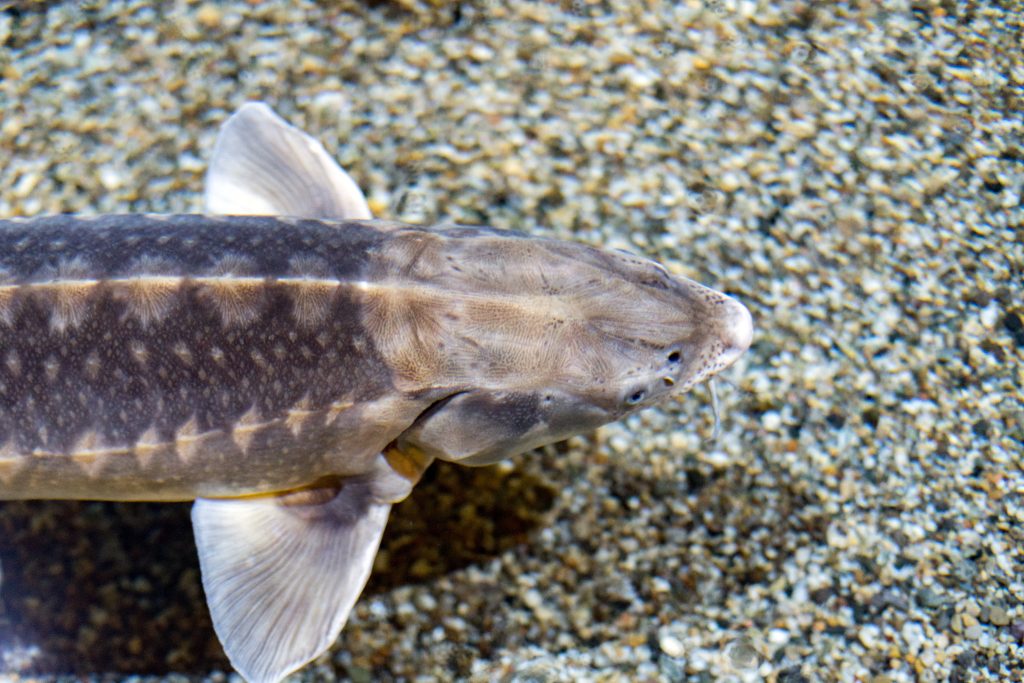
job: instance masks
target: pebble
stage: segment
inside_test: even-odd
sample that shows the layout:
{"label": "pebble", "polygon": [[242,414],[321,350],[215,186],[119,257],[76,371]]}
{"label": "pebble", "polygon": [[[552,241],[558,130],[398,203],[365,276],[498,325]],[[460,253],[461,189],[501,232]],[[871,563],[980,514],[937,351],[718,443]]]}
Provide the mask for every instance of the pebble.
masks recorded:
{"label": "pebble", "polygon": [[1010,623],[1010,619],[1009,614],[1006,609],[999,606],[993,606],[989,608],[988,620],[992,625],[999,626],[1005,626]]}
{"label": "pebble", "polygon": [[675,658],[681,658],[685,656],[686,650],[684,643],[678,638],[670,634],[662,634],[659,638],[659,647],[667,656]]}
{"label": "pebble", "polygon": [[769,432],[776,432],[782,427],[782,416],[776,411],[769,411],[762,415],[761,421],[762,427]]}
{"label": "pebble", "polygon": [[220,25],[222,17],[221,12],[216,5],[210,4],[203,4],[198,10],[196,14],[196,20],[203,26],[208,29],[212,29],[216,28]]}
{"label": "pebble", "polygon": [[532,589],[528,589],[523,595],[523,601],[527,606],[535,609],[539,607],[543,604],[543,598],[539,591]]}
{"label": "pebble", "polygon": [[742,672],[756,671],[759,667],[761,662],[761,657],[750,641],[745,638],[741,638],[728,644],[725,650],[725,657],[731,667],[736,670]]}
{"label": "pebble", "polygon": [[470,48],[469,55],[472,59],[478,62],[485,62],[491,60],[495,54],[494,50],[482,44],[476,44]]}
{"label": "pebble", "polygon": [[912,655],[918,655],[926,641],[927,636],[924,628],[919,622],[907,621],[903,625],[900,631],[901,636],[908,652]]}
{"label": "pebble", "polygon": [[866,624],[861,627],[858,632],[858,639],[862,645],[870,650],[875,648],[879,645],[880,639],[880,630],[878,626],[871,624]]}

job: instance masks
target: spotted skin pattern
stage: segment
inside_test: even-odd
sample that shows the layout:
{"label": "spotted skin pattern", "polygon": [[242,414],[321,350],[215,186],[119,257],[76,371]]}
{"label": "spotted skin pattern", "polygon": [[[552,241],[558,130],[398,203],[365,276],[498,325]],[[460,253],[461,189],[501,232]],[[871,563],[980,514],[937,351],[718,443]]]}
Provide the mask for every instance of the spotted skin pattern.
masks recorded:
{"label": "spotted skin pattern", "polygon": [[380,245],[383,235],[371,227],[345,226],[310,220],[285,222],[263,217],[153,219],[145,216],[104,216],[89,220],[66,217],[0,222],[0,476],[7,497],[133,498],[177,499],[242,490],[285,489],[322,474],[345,474],[345,463],[325,463],[324,445],[345,435],[330,430],[346,407],[368,404],[392,394],[389,373],[358,318],[363,295],[349,284],[362,278],[367,252]]}
{"label": "spotted skin pattern", "polygon": [[[686,390],[727,364],[731,299],[632,255],[490,229],[449,225],[424,228],[383,221],[334,221],[264,217],[112,215],[86,219],[66,216],[0,222],[0,493],[7,498],[55,498],[179,500],[285,491],[327,478],[358,474],[435,403],[472,390],[433,423],[411,431],[400,442],[439,458],[466,459],[477,447],[479,465],[623,416],[667,394]],[[457,456],[447,445],[460,431],[467,433]],[[482,432],[504,445],[500,451],[476,441]],[[565,398],[560,409],[550,389],[558,386]]]}

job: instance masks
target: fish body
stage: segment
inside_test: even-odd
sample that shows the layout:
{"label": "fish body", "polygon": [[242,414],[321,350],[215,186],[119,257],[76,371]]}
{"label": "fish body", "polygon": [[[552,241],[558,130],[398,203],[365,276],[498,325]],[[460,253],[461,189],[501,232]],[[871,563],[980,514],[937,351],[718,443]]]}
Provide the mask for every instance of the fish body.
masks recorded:
{"label": "fish body", "polygon": [[366,580],[392,503],[404,498],[433,458],[480,466],[597,427],[711,377],[739,357],[752,341],[751,316],[740,303],[637,256],[489,228],[448,225],[425,227],[372,219],[359,189],[314,140],[280,120],[264,105],[246,105],[223,128],[207,180],[207,215],[120,215],[0,220],[0,498],[61,498],[127,500],[196,500],[193,515],[204,585],[215,628],[233,664],[250,681],[276,681],[322,652],[335,639]]}

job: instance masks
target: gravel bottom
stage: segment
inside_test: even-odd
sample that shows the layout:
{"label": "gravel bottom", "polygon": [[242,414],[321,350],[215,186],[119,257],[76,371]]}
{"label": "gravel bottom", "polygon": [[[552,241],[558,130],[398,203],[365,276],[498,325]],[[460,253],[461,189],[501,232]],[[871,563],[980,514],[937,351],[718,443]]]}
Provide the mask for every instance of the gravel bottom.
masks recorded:
{"label": "gravel bottom", "polygon": [[[736,295],[753,310],[755,346],[723,379],[723,433],[713,443],[706,390],[557,446],[487,469],[434,466],[411,499],[395,508],[373,579],[335,647],[297,677],[302,680],[639,681],[1003,681],[1024,679],[1024,122],[1024,5],[947,0],[817,3],[794,0],[499,2],[277,2],[0,3],[0,216],[76,212],[199,211],[202,177],[219,123],[245,100],[261,99],[324,142],[367,192],[376,215],[418,222],[450,220],[526,230],[646,253],[679,273]],[[233,676],[209,627],[185,505],[19,502],[0,505],[0,670],[7,679],[160,677],[220,681]]]}

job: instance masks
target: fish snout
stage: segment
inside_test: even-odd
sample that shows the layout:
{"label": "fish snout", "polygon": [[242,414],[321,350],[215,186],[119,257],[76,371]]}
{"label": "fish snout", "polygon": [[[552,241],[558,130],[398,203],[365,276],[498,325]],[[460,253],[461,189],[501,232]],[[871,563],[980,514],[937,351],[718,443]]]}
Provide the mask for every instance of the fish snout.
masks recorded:
{"label": "fish snout", "polygon": [[725,303],[725,310],[720,330],[720,339],[724,346],[724,350],[721,357],[722,366],[727,367],[734,363],[750,346],[752,342],[753,332],[752,316],[747,308],[737,300],[727,296]]}

